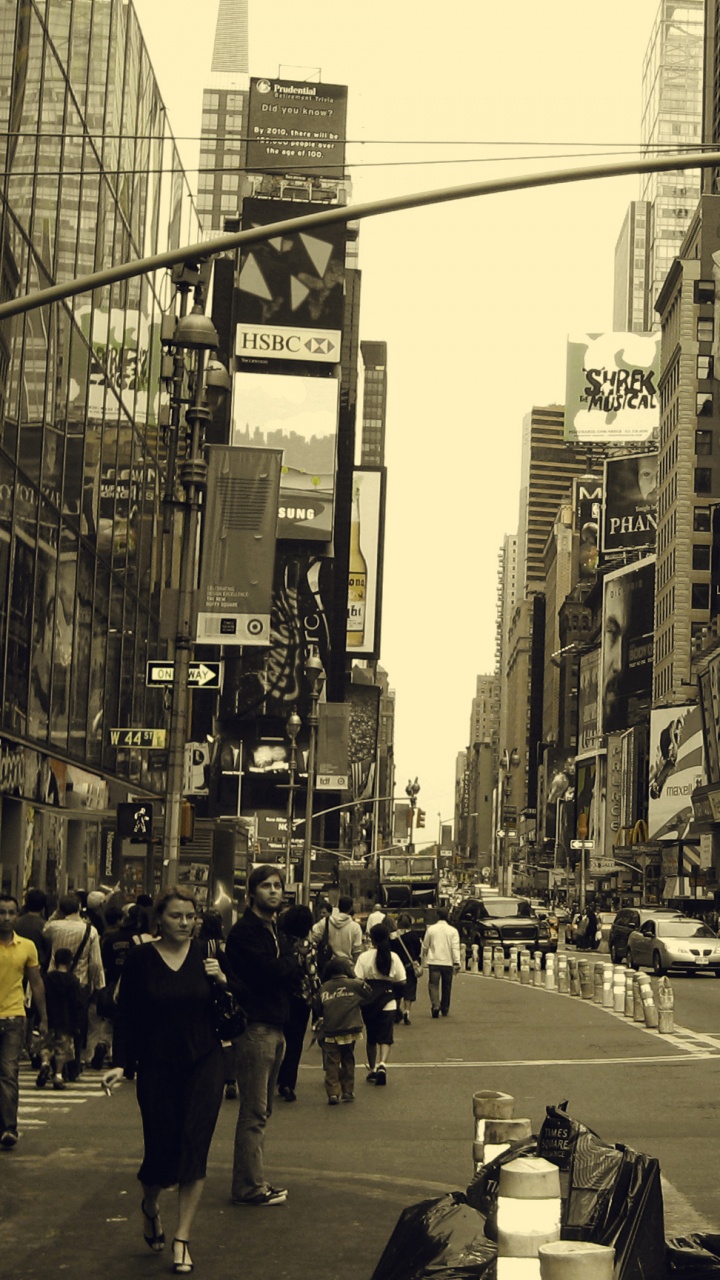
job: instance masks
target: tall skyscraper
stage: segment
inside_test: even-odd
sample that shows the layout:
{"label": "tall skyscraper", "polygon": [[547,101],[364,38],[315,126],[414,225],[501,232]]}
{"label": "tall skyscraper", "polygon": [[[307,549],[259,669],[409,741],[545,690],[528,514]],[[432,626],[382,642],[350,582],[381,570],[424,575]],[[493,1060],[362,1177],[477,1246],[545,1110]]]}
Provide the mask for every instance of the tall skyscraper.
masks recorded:
{"label": "tall skyscraper", "polygon": [[545,578],[544,555],[545,545],[553,527],[559,505],[571,488],[572,479],[588,470],[587,446],[564,443],[564,406],[534,407],[523,420],[520,497],[517,548],[517,599],[523,599],[543,590]]}
{"label": "tall skyscraper", "polygon": [[[654,305],[696,207],[701,188],[701,175],[695,170],[643,174],[640,183],[640,201],[631,205],[616,246],[614,319],[615,328],[641,331],[641,322],[648,331],[660,325]],[[660,0],[644,57],[642,72],[642,115],[639,135],[643,147],[652,153],[674,146],[690,151],[700,142],[703,130],[703,60],[705,0]],[[618,323],[623,316],[628,323]]]}
{"label": "tall skyscraper", "polygon": [[371,466],[384,466],[387,392],[387,344],[383,342],[361,341],[360,346],[363,368],[363,397],[360,465]]}
{"label": "tall skyscraper", "polygon": [[203,91],[203,98],[197,205],[205,234],[224,230],[225,219],[237,218],[242,198],[246,151],[248,89],[249,85],[248,38],[248,0],[220,0],[218,13],[209,84]]}

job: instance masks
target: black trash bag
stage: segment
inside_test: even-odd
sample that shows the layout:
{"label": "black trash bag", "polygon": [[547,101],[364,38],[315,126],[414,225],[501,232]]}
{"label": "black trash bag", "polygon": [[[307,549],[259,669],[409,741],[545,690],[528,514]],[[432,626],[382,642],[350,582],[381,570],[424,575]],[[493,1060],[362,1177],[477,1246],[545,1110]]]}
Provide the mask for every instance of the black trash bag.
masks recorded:
{"label": "black trash bag", "polygon": [[713,1277],[720,1277],[720,1234],[695,1233],[688,1236],[670,1239],[666,1242],[667,1276],[680,1276],[687,1280],[709,1280]]}
{"label": "black trash bag", "polygon": [[534,1137],[518,1140],[510,1144],[507,1150],[481,1168],[467,1188],[466,1194],[467,1202],[485,1217],[485,1233],[490,1240],[497,1241],[497,1208],[500,1174],[502,1167],[509,1162],[517,1158],[537,1155],[537,1139]]}
{"label": "black trash bag", "polygon": [[548,1117],[539,1134],[537,1154],[558,1165],[560,1172],[562,1201],[562,1238],[612,1246],[615,1250],[614,1280],[662,1280],[666,1276],[663,1203],[658,1160],[620,1145],[610,1146],[586,1126],[568,1116],[565,1102],[559,1108],[548,1108]]}
{"label": "black trash bag", "polygon": [[461,1192],[455,1192],[408,1207],[401,1214],[372,1276],[372,1280],[483,1280],[495,1280],[497,1247],[484,1237],[484,1217],[469,1205]]}

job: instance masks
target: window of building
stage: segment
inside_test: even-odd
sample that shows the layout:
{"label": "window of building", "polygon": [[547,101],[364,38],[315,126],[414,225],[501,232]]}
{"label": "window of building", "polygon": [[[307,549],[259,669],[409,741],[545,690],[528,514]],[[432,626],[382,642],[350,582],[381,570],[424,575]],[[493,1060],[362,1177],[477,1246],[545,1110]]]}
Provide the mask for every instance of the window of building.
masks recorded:
{"label": "window of building", "polygon": [[697,341],[713,341],[714,337],[714,321],[711,319],[698,318],[697,323]]}
{"label": "window of building", "polygon": [[710,509],[707,507],[696,507],[694,511],[693,527],[695,531],[702,532],[711,532],[711,520]]}
{"label": "window of building", "polygon": [[701,467],[695,468],[695,493],[710,493],[712,486],[712,472],[711,468]]}
{"label": "window of building", "polygon": [[703,456],[711,456],[712,452],[712,431],[707,429],[698,429],[695,433],[695,452],[698,457]]}
{"label": "window of building", "polygon": [[694,570],[709,570],[710,566],[710,556],[711,548],[706,545],[697,545],[693,547],[692,566]]}
{"label": "window of building", "polygon": [[714,302],[715,294],[714,280],[699,280],[694,282],[694,302],[700,305]]}
{"label": "window of building", "polygon": [[693,583],[691,589],[691,609],[704,610],[709,608],[710,590],[709,584],[703,583]]}
{"label": "window of building", "polygon": [[699,355],[697,358],[697,375],[698,379],[710,379],[713,375],[713,357],[710,355]]}
{"label": "window of building", "polygon": [[697,416],[711,416],[713,409],[713,398],[711,392],[698,392],[696,395],[696,412]]}

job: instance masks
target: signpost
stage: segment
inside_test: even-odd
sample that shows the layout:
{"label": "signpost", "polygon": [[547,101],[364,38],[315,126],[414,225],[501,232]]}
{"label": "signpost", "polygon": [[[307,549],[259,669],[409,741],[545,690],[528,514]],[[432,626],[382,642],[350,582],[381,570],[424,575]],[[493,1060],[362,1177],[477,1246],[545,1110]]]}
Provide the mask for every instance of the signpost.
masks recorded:
{"label": "signpost", "polygon": [[[219,690],[221,686],[221,675],[222,665],[220,661],[198,662],[190,661],[188,672],[188,685],[209,690]],[[174,662],[148,661],[146,667],[146,687],[172,686],[174,678]]]}
{"label": "signpost", "polygon": [[579,906],[581,912],[584,911],[586,903],[586,850],[591,851],[594,847],[594,841],[587,839],[572,839],[570,842],[571,849],[581,850],[581,873],[580,896]]}

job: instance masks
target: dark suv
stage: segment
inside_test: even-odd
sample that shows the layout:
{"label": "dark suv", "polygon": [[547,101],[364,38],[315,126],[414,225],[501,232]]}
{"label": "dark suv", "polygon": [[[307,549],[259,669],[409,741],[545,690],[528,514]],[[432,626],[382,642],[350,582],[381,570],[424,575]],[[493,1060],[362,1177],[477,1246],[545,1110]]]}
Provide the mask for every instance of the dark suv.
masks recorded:
{"label": "dark suv", "polygon": [[631,907],[621,908],[617,913],[611,926],[608,941],[610,956],[613,963],[620,963],[626,959],[628,939],[631,932],[639,929],[647,920],[657,918],[664,919],[683,918],[683,913],[672,909],[652,906],[638,907]]}
{"label": "dark suv", "polygon": [[451,914],[450,921],[459,931],[461,942],[465,943],[469,962],[472,944],[478,944],[481,958],[483,946],[502,946],[506,958],[512,946],[534,950],[539,949],[540,932],[538,919],[534,916],[529,901],[517,898],[490,896],[486,898],[470,898],[457,905]]}

